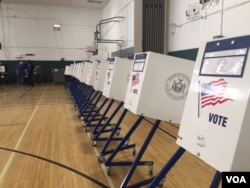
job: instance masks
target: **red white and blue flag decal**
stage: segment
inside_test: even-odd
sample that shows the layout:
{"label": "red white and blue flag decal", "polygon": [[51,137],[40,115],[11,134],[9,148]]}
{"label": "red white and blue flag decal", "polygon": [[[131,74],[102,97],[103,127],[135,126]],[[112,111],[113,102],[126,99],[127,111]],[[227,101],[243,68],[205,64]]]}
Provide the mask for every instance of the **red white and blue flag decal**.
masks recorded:
{"label": "red white and blue flag decal", "polygon": [[140,82],[139,77],[139,73],[137,72],[136,74],[132,75],[132,86],[136,85]]}
{"label": "red white and blue flag decal", "polygon": [[111,71],[108,71],[107,74],[107,79],[108,81],[111,77]]}
{"label": "red white and blue flag decal", "polygon": [[230,96],[230,94],[228,90],[227,83],[222,77],[221,79],[212,81],[208,83],[205,83],[199,84],[200,91],[199,92],[199,110],[206,107],[207,106],[216,106],[216,105],[224,103],[228,101],[233,101],[233,100]]}

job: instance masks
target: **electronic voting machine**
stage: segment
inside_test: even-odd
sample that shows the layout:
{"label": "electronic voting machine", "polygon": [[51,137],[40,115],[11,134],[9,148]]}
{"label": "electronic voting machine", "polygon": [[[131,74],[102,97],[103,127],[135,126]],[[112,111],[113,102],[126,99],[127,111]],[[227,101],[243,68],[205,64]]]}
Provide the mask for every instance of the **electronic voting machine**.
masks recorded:
{"label": "electronic voting machine", "polygon": [[250,149],[249,145],[250,141],[250,106],[249,101],[250,83],[250,61],[249,56],[250,36],[239,36],[241,37],[227,38],[206,42],[200,47],[196,62],[184,111],[178,135],[177,143],[186,150],[197,156],[216,169],[220,171],[250,171]]}
{"label": "electronic voting machine", "polygon": [[151,52],[135,53],[133,65],[131,72],[125,100],[124,107],[129,110],[135,114],[153,118],[155,119],[164,120],[176,123],[180,123],[181,118],[186,98],[189,88],[190,80],[193,72],[194,62],[192,61],[162,54]]}

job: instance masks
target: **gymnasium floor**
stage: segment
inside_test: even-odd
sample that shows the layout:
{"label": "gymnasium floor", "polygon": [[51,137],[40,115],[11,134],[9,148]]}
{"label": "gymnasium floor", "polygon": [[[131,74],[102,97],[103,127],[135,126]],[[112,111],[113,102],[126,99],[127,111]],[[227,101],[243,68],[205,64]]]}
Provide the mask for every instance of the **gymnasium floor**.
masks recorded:
{"label": "gymnasium floor", "polygon": [[[19,87],[16,85],[5,85],[3,91],[0,91],[0,184],[0,188],[12,187],[29,188],[57,188],[61,187],[68,188],[91,188],[106,187],[115,188],[120,187],[129,169],[129,166],[112,166],[108,176],[107,169],[102,162],[98,162],[98,154],[104,143],[100,141],[94,148],[90,140],[91,128],[88,133],[84,130],[73,103],[69,91],[65,89],[63,84],[43,84],[34,87],[26,86]],[[209,187],[215,172],[214,169],[186,151],[181,158],[168,174],[164,183],[163,187],[183,188],[190,187],[194,188]],[[156,175],[178,148],[175,141],[178,130],[178,125],[172,125],[162,121],[142,158],[154,162],[153,171],[153,175]],[[130,139],[130,142],[136,144],[136,152],[139,151],[151,127],[154,120],[150,119],[145,119]],[[151,177],[148,166],[138,166],[128,184],[133,184]],[[120,136],[125,135],[135,121],[138,117],[132,113],[128,112],[122,123]],[[121,152],[116,156],[115,161],[133,161],[135,157],[131,148]],[[122,112],[120,109],[113,121],[116,122]],[[110,147],[115,148],[119,142],[113,142]],[[113,110],[118,105],[118,101],[112,107]]]}

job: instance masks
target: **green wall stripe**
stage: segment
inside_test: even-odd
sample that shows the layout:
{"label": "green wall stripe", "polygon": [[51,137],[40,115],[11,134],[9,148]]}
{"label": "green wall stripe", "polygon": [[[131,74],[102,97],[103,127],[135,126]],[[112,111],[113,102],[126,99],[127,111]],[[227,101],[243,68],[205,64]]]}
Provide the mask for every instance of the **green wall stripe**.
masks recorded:
{"label": "green wall stripe", "polygon": [[[74,61],[33,61],[34,65],[38,65],[39,64],[41,68],[41,78],[40,76],[41,82],[52,82],[53,80],[52,69],[55,68],[65,68],[65,66],[74,63]],[[7,79],[8,79],[7,82],[10,83],[15,83],[16,81],[16,72],[15,72],[17,64],[22,60],[1,60],[0,61],[1,63],[6,65],[7,67],[8,74]],[[25,60],[24,61],[25,63]]]}
{"label": "green wall stripe", "polygon": [[177,57],[186,59],[195,61],[198,53],[198,48],[193,48],[195,49],[191,49],[176,51],[168,52],[168,56],[169,55]]}

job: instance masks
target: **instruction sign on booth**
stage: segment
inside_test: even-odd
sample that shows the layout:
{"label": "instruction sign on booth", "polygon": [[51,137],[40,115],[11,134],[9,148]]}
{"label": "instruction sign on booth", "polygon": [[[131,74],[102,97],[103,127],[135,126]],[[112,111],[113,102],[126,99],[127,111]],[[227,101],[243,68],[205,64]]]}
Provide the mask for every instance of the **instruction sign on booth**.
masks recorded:
{"label": "instruction sign on booth", "polygon": [[249,56],[250,36],[239,36],[241,37],[228,38],[206,42],[200,47],[195,66],[184,110],[178,135],[177,143],[185,149],[205,161],[219,171],[250,171],[250,149],[249,145],[250,141],[250,106],[249,102],[250,82],[250,61]]}

